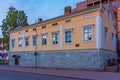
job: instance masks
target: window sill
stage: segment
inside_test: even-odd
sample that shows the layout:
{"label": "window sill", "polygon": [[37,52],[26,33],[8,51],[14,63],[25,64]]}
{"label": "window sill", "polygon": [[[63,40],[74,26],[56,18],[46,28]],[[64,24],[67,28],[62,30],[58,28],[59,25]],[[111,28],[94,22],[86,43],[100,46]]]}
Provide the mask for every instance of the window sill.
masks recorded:
{"label": "window sill", "polygon": [[67,45],[72,44],[72,42],[70,43],[63,43],[65,44],[69,44]]}
{"label": "window sill", "polygon": [[95,41],[82,41],[85,43],[93,43]]}
{"label": "window sill", "polygon": [[36,47],[38,45],[33,45],[31,46]]}
{"label": "window sill", "polygon": [[48,45],[40,45],[44,47]]}
{"label": "window sill", "polygon": [[52,44],[52,46],[58,46],[58,44]]}
{"label": "window sill", "polygon": [[30,46],[26,46],[24,47],[28,47]]}

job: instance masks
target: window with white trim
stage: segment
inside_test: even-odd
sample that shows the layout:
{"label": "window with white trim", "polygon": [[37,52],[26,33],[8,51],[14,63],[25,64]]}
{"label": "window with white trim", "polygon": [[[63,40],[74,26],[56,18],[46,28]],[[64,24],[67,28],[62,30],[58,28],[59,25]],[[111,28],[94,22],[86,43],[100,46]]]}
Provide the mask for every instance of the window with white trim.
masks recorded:
{"label": "window with white trim", "polygon": [[71,43],[72,41],[72,30],[65,30],[65,43]]}
{"label": "window with white trim", "polygon": [[36,35],[33,35],[32,38],[32,42],[33,46],[36,46],[37,40],[37,39]]}
{"label": "window with white trim", "polygon": [[84,42],[88,42],[93,41],[93,26],[86,26],[84,27],[83,28],[83,40]]}
{"label": "window with white trim", "polygon": [[22,47],[22,37],[20,38],[18,38],[18,47]]}
{"label": "window with white trim", "polygon": [[108,28],[105,27],[104,30],[104,43],[107,43],[108,39]]}
{"label": "window with white trim", "polygon": [[29,46],[29,37],[25,37],[25,46]]}
{"label": "window with white trim", "polygon": [[52,35],[52,44],[58,44],[58,33],[57,32],[53,32]]}
{"label": "window with white trim", "polygon": [[12,46],[10,47],[14,48],[15,46],[15,39],[11,39],[11,44]]}
{"label": "window with white trim", "polygon": [[42,36],[42,45],[46,45],[47,43],[47,35],[46,34],[42,34],[41,38]]}

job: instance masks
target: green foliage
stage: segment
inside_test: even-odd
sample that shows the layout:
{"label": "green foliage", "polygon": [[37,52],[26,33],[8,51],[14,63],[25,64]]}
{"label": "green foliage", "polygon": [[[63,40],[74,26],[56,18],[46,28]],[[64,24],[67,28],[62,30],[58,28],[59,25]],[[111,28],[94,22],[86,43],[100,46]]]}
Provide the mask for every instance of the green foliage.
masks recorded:
{"label": "green foliage", "polygon": [[6,46],[8,49],[9,45],[9,30],[13,30],[16,29],[16,28],[21,26],[22,27],[26,26],[27,25],[28,25],[27,21],[27,17],[25,13],[23,13],[25,12],[21,10],[17,10],[13,7],[10,7],[5,19],[3,19],[2,24],[2,32],[4,39],[5,37],[5,42],[8,44]]}
{"label": "green foliage", "polygon": [[0,44],[3,49],[5,49],[7,45],[7,43],[6,45],[7,41],[6,38],[0,38]]}

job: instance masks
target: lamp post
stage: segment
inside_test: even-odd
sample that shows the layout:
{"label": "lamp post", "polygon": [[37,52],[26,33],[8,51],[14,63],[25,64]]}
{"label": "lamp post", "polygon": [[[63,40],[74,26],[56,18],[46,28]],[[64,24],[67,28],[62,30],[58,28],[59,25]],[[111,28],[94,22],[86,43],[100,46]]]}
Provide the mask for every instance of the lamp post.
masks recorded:
{"label": "lamp post", "polygon": [[35,57],[35,66],[37,69],[37,29],[36,28],[32,28],[34,29],[32,30],[36,32],[35,39],[36,37],[36,42],[35,45],[36,43],[34,55]]}

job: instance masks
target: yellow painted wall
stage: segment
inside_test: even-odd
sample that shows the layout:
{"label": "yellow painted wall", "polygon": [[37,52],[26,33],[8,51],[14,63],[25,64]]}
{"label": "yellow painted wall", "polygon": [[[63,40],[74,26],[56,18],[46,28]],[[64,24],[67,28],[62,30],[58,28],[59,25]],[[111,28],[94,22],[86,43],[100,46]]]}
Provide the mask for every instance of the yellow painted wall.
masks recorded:
{"label": "yellow painted wall", "polygon": [[[103,49],[105,49],[115,51],[115,48],[112,44],[112,33],[114,33],[115,26],[114,28],[113,23],[113,19],[111,14],[110,18],[110,22],[108,19],[108,9],[106,9],[106,10],[103,14],[102,12],[103,22],[103,27],[102,31],[103,35],[102,33],[102,39]],[[107,27],[108,29],[108,39],[107,43],[104,43],[104,27]]]}
{"label": "yellow painted wall", "polygon": [[[40,51],[56,50],[60,50],[60,25],[61,23],[63,27],[63,31],[62,35],[63,34],[62,38],[63,44],[63,50],[67,50],[80,49],[95,49],[96,47],[96,16],[98,15],[99,11],[94,11],[94,12],[82,14],[78,16],[76,16],[69,18],[62,20],[56,21],[58,24],[57,26],[52,26],[53,23],[56,23],[54,22],[50,22],[52,23],[44,24],[48,27],[44,29],[41,28],[41,26],[37,26],[37,36],[38,34],[37,43],[37,50]],[[33,30],[33,27],[29,27],[29,32],[25,32],[25,29],[22,29],[18,31],[15,31],[11,32],[11,39],[15,39],[15,48],[12,48],[11,51],[35,51],[35,47],[33,46],[32,45],[32,36],[36,34]],[[81,30],[83,30],[83,26],[87,25],[91,25],[89,24],[94,24],[93,29],[93,35],[94,37],[93,42],[85,42],[81,41],[83,40],[82,36],[83,31]],[[30,40],[29,38],[29,45],[28,47],[20,48],[18,46],[18,37],[20,37],[23,35],[18,33],[20,32],[24,32],[25,34],[25,36],[29,36]],[[71,29],[69,28],[73,28],[72,37],[72,43],[68,44],[65,44],[64,41],[64,30],[67,29]],[[58,44],[56,45],[52,45],[52,35],[51,33],[55,31],[58,31]],[[44,34],[42,33],[47,33],[47,44],[46,46],[42,46],[41,43],[41,34]],[[113,51],[113,47],[109,44],[105,45],[103,43],[103,48],[110,50],[112,49]],[[92,15],[92,18],[85,19],[84,16],[90,14]],[[65,23],[65,20],[67,20],[67,19],[71,19],[71,22],[69,23]],[[109,28],[110,34],[112,32],[113,28],[113,26],[107,28]],[[105,21],[103,25],[107,25],[108,27],[108,24],[106,23],[107,21],[108,20],[104,19],[105,20]],[[80,45],[79,47],[75,47],[75,44],[79,44]],[[105,14],[103,14],[103,17],[105,18]],[[111,42],[110,40],[109,43]],[[110,36],[109,37],[110,39]]]}

